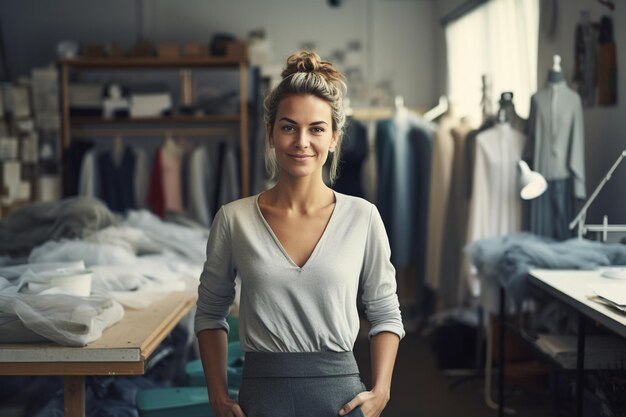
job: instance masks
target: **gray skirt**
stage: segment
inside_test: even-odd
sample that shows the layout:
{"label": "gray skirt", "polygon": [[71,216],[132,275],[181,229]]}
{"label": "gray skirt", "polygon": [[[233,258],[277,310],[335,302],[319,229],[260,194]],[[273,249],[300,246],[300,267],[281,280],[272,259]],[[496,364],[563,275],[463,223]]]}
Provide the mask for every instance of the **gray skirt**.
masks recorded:
{"label": "gray skirt", "polygon": [[[366,390],[360,378],[358,368],[352,352],[270,353],[247,352],[243,372],[243,379],[239,394],[239,404],[247,417],[336,417],[341,407],[354,398],[357,394]],[[353,417],[364,417],[359,407],[346,416]]]}

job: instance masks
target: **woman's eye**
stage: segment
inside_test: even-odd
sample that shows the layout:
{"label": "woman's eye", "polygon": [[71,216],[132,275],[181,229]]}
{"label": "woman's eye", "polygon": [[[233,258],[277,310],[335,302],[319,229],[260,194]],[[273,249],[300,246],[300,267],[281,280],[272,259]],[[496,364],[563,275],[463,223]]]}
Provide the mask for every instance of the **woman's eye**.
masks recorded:
{"label": "woman's eye", "polygon": [[323,128],[317,127],[315,127],[311,130],[315,133],[323,133],[325,130]]}
{"label": "woman's eye", "polygon": [[292,132],[294,129],[294,127],[289,125],[285,125],[280,128],[285,132]]}

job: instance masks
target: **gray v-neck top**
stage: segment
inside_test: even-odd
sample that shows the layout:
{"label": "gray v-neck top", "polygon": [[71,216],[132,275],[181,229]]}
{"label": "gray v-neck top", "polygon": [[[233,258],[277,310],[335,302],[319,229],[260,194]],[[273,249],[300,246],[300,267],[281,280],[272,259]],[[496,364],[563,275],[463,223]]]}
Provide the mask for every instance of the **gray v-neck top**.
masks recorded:
{"label": "gray v-neck top", "polygon": [[361,298],[370,327],[369,337],[384,331],[392,332],[403,338],[405,333],[403,327],[396,290],[395,270],[390,261],[390,247],[381,217],[374,205],[362,199],[335,192],[336,204],[325,230],[308,260],[301,269],[293,262],[264,218],[258,205],[258,195],[238,200],[221,207],[214,219],[207,245],[207,260],[200,278],[194,331],[223,328],[229,331],[226,317],[235,295],[235,276],[241,278],[241,290],[239,332],[243,351],[272,352],[288,352],[351,351],[358,333],[360,322],[357,307],[357,295]]}

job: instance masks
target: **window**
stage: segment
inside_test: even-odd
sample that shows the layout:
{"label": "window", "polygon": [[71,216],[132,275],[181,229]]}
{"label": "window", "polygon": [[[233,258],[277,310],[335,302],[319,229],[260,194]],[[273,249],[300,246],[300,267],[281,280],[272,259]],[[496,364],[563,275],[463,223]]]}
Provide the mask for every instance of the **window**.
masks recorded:
{"label": "window", "polygon": [[455,21],[449,23],[446,27],[448,78],[448,95],[460,115],[468,116],[478,124],[482,119],[482,76],[486,75],[491,87],[489,97],[493,110],[497,110],[497,103],[502,92],[513,91],[517,113],[524,118],[528,117],[530,98],[537,88],[537,66],[539,19],[539,0],[491,0]]}

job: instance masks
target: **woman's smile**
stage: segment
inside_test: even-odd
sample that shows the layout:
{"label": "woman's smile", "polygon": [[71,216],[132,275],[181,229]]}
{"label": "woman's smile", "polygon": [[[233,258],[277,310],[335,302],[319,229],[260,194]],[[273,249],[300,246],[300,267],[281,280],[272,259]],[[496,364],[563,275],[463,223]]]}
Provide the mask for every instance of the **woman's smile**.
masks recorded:
{"label": "woman's smile", "polygon": [[291,158],[299,162],[303,162],[308,160],[309,158],[313,158],[314,156],[315,155],[301,154],[288,154]]}

